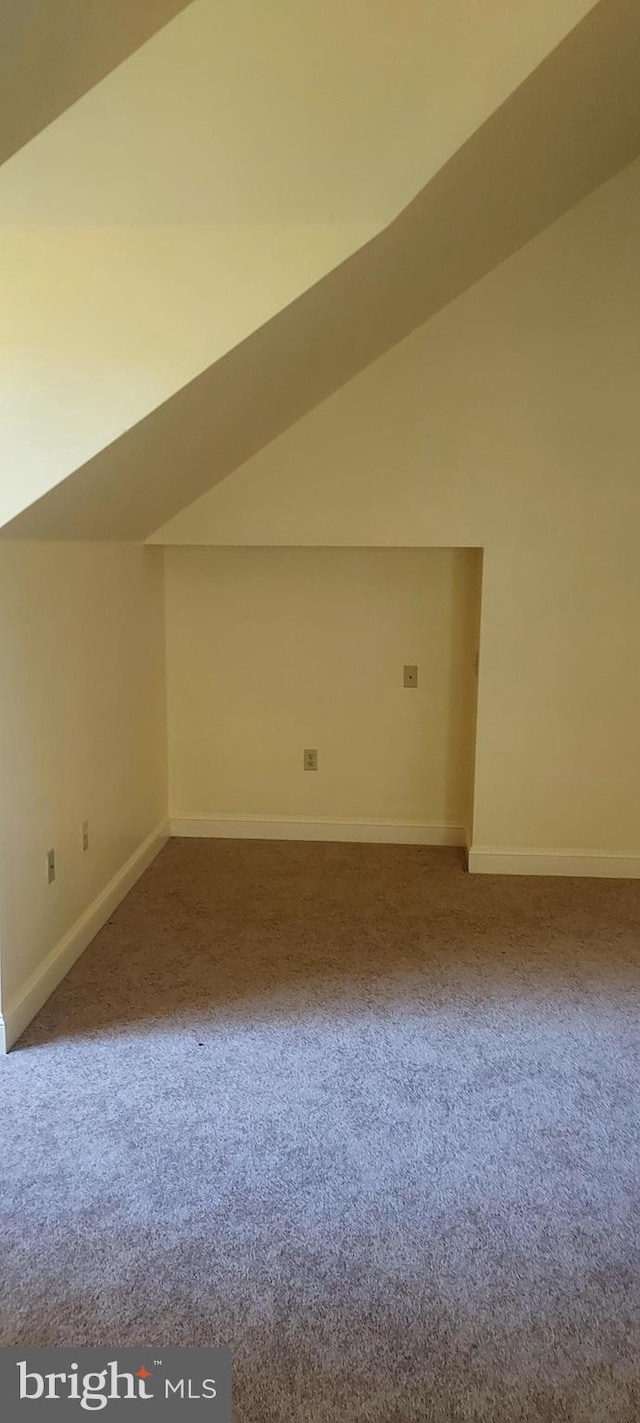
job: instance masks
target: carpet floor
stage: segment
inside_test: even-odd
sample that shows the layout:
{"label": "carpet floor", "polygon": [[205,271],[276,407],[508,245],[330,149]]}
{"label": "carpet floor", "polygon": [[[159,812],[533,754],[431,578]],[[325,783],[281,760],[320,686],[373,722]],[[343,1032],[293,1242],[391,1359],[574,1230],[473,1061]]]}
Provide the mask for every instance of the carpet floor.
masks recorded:
{"label": "carpet floor", "polygon": [[1,1065],[2,1266],[0,1344],[229,1344],[234,1352],[235,1423],[530,1423],[637,1423],[640,1417],[639,1112],[640,882],[468,877],[458,852],[410,847],[172,840]]}

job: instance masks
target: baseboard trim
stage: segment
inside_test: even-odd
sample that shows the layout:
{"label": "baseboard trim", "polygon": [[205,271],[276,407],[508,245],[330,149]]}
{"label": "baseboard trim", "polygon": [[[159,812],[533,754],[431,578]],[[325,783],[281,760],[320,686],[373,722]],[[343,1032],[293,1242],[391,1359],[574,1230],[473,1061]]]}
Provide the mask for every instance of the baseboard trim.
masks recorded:
{"label": "baseboard trim", "polygon": [[140,877],[153,861],[170,836],[169,822],[163,820],[150,834],[121,868],[87,909],[52,949],[41,964],[31,975],[17,995],[10,999],[0,1020],[0,1053],[7,1053],[27,1026]]}
{"label": "baseboard trim", "polygon": [[458,826],[432,824],[416,821],[349,819],[334,820],[319,818],[311,820],[300,817],[242,816],[215,815],[177,817],[171,819],[171,834],[175,837],[204,838],[226,838],[407,844],[437,846],[464,846],[464,830]]}
{"label": "baseboard trim", "polygon": [[583,851],[558,849],[548,850],[533,848],[514,849],[473,847],[469,848],[468,865],[470,873],[483,874],[495,874],[636,879],[640,877],[640,854],[623,852],[615,854],[592,850]]}

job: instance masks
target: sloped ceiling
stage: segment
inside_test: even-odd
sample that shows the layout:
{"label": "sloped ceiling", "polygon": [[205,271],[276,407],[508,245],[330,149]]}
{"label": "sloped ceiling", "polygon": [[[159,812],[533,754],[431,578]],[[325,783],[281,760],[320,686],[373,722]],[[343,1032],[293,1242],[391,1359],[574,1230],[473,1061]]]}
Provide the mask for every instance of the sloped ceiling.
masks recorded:
{"label": "sloped ceiling", "polygon": [[0,7],[0,165],[90,89],[192,1],[186,0],[103,0],[2,0]]}
{"label": "sloped ceiling", "polygon": [[[380,231],[593,5],[593,0],[465,0],[335,0],[313,5],[294,0],[195,0],[0,168],[0,522],[5,525],[136,426]],[[104,512],[98,476],[86,484],[83,505],[99,497],[95,527],[100,527]],[[159,472],[158,509],[170,506]],[[135,512],[137,495],[133,484],[126,499]],[[111,512],[108,527],[129,527]]]}
{"label": "sloped ceiling", "polygon": [[163,405],[8,525],[4,536],[32,538],[147,538],[177,513],[637,155],[640,150],[640,11],[634,0],[603,0],[437,174],[413,203],[377,237]]}
{"label": "sloped ceiling", "polygon": [[[454,0],[273,0],[193,0],[182,13],[24,151],[0,175],[0,222],[42,225],[308,223],[366,222],[381,228],[396,216],[437,170],[593,6],[589,0]],[[9,0],[9,12],[37,12],[41,29],[47,16],[67,14],[65,33],[90,37],[90,21],[116,34],[125,17],[170,10],[168,0],[22,0]],[[14,56],[5,61],[6,78],[34,103]],[[54,29],[43,86],[53,82],[62,38]]]}
{"label": "sloped ceiling", "polygon": [[[521,569],[522,549],[562,547],[555,577],[580,601],[583,591],[573,574],[576,549],[603,572],[602,546],[615,526],[620,563],[610,577],[623,597],[625,549],[632,563],[640,521],[638,364],[640,344],[640,156],[447,307],[327,399],[166,524],[151,541],[169,545],[408,545],[484,546],[491,567],[499,549]],[[536,571],[525,621],[552,597],[552,560]],[[602,623],[591,627],[597,644]]]}

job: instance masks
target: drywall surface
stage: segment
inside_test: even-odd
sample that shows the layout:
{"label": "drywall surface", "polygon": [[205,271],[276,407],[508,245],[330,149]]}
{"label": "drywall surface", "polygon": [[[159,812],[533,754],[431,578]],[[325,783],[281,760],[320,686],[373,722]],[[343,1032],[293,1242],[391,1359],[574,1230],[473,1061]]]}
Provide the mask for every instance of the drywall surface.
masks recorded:
{"label": "drywall surface", "polygon": [[[399,0],[393,9],[364,0],[327,0],[323,6],[301,6],[297,0],[235,0],[232,6],[196,0],[0,168],[0,526],[80,470],[83,502],[92,509],[97,480],[84,466],[275,316],[379,232],[592,8],[592,0],[538,0],[516,14],[508,0],[423,5],[422,0]],[[181,506],[174,461],[167,481],[174,496],[141,528],[98,520],[97,538],[144,536]],[[155,465],[149,451],[135,466]],[[206,489],[206,477],[184,500]],[[190,439],[187,464],[197,455]]]}
{"label": "drywall surface", "polygon": [[[371,236],[372,229],[329,227],[194,227],[185,223],[163,228],[3,226],[0,231],[0,523],[4,523],[221,356]],[[91,501],[90,480],[85,495]]]}
{"label": "drywall surface", "polygon": [[637,633],[640,616],[640,515],[638,370],[640,363],[640,163],[634,163],[170,523],[159,537],[166,543],[478,546],[484,551],[474,830],[477,849],[538,848],[640,854],[640,760],[637,750],[640,680]]}
{"label": "drywall surface", "polygon": [[[87,262],[82,246],[74,255],[52,320],[49,276],[41,302],[23,301],[19,279],[17,335],[9,339],[7,481],[15,516],[0,528],[0,537],[35,539],[144,539],[291,425],[634,158],[640,150],[640,109],[637,102],[640,16],[634,0],[602,0],[455,153],[396,220],[373,236],[343,220],[310,224],[212,226],[200,247],[182,224],[161,236],[157,260],[146,261],[159,237],[143,229],[119,279],[112,258]],[[80,445],[86,453],[93,426],[107,440],[125,414],[127,427],[62,479],[58,470]],[[210,348],[213,361],[173,391],[174,380]],[[49,260],[45,243],[36,263],[44,274],[56,268],[55,228]],[[296,282],[324,260],[326,272],[295,296]],[[79,323],[73,320],[75,283],[88,288]],[[32,332],[34,309],[46,328],[39,343]],[[24,368],[12,376],[14,351],[25,357]],[[268,317],[271,306],[288,291],[291,299]],[[16,308],[10,276],[7,310]],[[49,412],[44,423],[35,419],[39,405]],[[157,402],[138,418],[155,389]],[[489,192],[500,192],[500,203],[487,202]],[[42,371],[31,355],[42,348]],[[18,242],[18,258],[31,247]],[[76,419],[81,392],[83,420]]]}
{"label": "drywall surface", "polygon": [[[311,821],[366,820],[462,827],[470,823],[474,730],[480,557],[476,551],[383,549],[173,549],[167,552],[166,587],[171,819],[198,817],[298,817]],[[418,687],[403,687],[404,664],[418,664]],[[304,749],[318,751],[318,771],[303,770]]]}
{"label": "drywall surface", "polygon": [[[516,8],[509,0],[429,0],[397,0],[392,9],[382,0],[324,0],[322,5],[301,5],[298,0],[234,0],[233,4],[193,0],[175,18],[3,166],[0,185],[0,222],[43,224],[307,224],[360,223],[384,226],[503,100],[594,7],[594,0],[528,0]],[[144,19],[140,0],[92,0],[91,10],[113,11],[110,37],[113,50],[131,32],[162,23],[178,2],[158,0]],[[22,56],[8,45],[11,72],[5,106],[36,108],[37,98],[15,80],[27,74],[29,44]],[[92,15],[77,33],[76,58],[86,57],[92,36],[106,48],[105,16]],[[23,11],[63,5],[76,11],[80,0],[9,0]],[[63,68],[66,34],[60,33],[55,63],[50,52],[44,89]]]}
{"label": "drywall surface", "polygon": [[[0,662],[3,670],[0,715],[1,974],[3,1011],[10,1012],[29,978],[138,848],[166,817],[166,719],[162,555],[131,545],[31,545],[4,544],[0,552]],[[47,884],[45,855],[55,848],[56,882]],[[88,820],[90,849],[83,853],[81,830]]]}
{"label": "drywall surface", "polygon": [[190,0],[155,0],[152,6],[145,0],[41,0],[2,0],[0,15],[0,164],[29,140],[148,39],[188,4]]}

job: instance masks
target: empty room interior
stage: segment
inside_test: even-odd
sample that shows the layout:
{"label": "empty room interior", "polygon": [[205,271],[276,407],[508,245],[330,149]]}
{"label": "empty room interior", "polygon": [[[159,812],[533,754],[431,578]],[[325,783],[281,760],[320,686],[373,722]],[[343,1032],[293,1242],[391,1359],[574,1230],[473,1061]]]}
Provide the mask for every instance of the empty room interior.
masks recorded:
{"label": "empty room interior", "polygon": [[[140,1351],[139,1396],[160,1398],[162,1350],[229,1351],[234,1420],[253,1423],[637,1423],[640,1411],[640,16],[637,0],[317,0],[0,0],[0,1347],[35,1371],[43,1348],[63,1361]],[[32,1371],[19,1398],[70,1398],[68,1409],[112,1407],[105,1395],[61,1394]],[[209,1415],[228,1421],[226,1382]]]}

